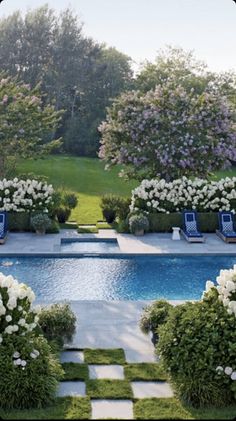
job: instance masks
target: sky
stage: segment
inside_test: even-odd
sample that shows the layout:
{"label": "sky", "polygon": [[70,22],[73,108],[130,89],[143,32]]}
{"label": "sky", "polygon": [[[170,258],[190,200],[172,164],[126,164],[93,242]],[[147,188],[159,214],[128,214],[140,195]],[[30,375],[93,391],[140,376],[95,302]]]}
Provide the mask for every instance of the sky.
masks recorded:
{"label": "sky", "polygon": [[108,46],[113,46],[132,57],[137,64],[146,60],[154,61],[158,50],[163,48],[167,45],[182,47],[186,50],[194,50],[197,58],[205,61],[213,71],[236,70],[236,56],[235,52],[236,36],[236,4],[231,0],[69,0],[4,0],[0,5],[0,17],[6,16],[16,10],[20,10],[25,13],[28,9],[38,7],[47,3],[52,7],[59,11],[69,6],[79,15],[84,24],[84,33],[100,42],[105,42]]}

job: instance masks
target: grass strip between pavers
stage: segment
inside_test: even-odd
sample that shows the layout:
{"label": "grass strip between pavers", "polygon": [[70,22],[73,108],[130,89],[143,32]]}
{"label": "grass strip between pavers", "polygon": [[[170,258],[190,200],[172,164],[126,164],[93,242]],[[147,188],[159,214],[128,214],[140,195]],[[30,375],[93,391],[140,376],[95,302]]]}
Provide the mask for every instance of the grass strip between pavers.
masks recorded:
{"label": "grass strip between pavers", "polygon": [[129,381],[166,381],[168,378],[164,370],[160,364],[158,363],[135,363],[131,364],[125,364],[124,369],[125,379]]}
{"label": "grass strip between pavers", "polygon": [[19,420],[38,420],[49,420],[70,419],[75,420],[90,419],[91,415],[91,403],[89,398],[67,397],[63,398],[57,398],[54,404],[45,408],[40,409],[18,410],[14,410],[4,411],[0,409],[0,419]]}
{"label": "grass strip between pavers", "polygon": [[133,399],[133,394],[130,383],[124,380],[97,379],[95,380],[88,380],[86,383],[86,391],[87,395],[91,398],[98,399]]}
{"label": "grass strip between pavers", "polygon": [[214,420],[212,419],[225,420],[232,420],[235,418],[236,410],[236,406],[226,408],[218,409],[195,409],[181,403],[178,399],[174,398],[152,398],[148,399],[144,399],[136,400],[134,404],[134,419],[156,420],[160,419],[165,420],[188,419],[187,420],[193,419]]}
{"label": "grass strip between pavers", "polygon": [[102,364],[107,365],[112,364],[125,365],[126,363],[124,350],[120,348],[117,349],[84,349],[84,359],[85,363],[90,364]]}
{"label": "grass strip between pavers", "polygon": [[62,363],[63,371],[64,369],[65,374],[62,380],[63,381],[85,381],[89,379],[89,375],[88,366],[87,364],[70,362],[68,363]]}

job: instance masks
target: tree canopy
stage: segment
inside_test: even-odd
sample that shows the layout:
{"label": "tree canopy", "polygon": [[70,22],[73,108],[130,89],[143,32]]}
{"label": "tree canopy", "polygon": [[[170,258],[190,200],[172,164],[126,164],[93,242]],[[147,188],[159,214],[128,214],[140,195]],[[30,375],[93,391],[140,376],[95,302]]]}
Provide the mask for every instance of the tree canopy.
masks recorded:
{"label": "tree canopy", "polygon": [[16,161],[19,157],[38,157],[50,151],[54,148],[60,146],[60,139],[55,140],[54,133],[59,124],[61,116],[61,111],[55,111],[54,105],[44,105],[43,100],[38,87],[31,89],[28,84],[16,82],[16,78],[4,77],[0,75],[0,176],[7,176],[14,168]]}

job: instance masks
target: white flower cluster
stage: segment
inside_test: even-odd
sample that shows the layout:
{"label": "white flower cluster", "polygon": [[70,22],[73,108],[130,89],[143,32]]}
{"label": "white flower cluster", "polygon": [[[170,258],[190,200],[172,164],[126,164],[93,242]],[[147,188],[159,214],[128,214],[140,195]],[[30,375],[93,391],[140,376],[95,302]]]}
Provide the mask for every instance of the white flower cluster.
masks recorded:
{"label": "white flower cluster", "polygon": [[225,375],[230,376],[231,380],[236,381],[236,370],[233,370],[233,368],[228,366],[224,368],[222,366],[218,366],[216,369],[217,374],[227,374]]}
{"label": "white flower cluster", "polygon": [[0,272],[0,345],[3,341],[4,335],[10,335],[16,333],[20,335],[25,336],[27,332],[33,331],[36,327],[39,319],[37,313],[41,310],[38,306],[33,308],[32,306],[35,296],[31,288],[22,283],[20,283],[11,276],[6,276]]}
{"label": "white flower cluster", "polygon": [[193,180],[184,177],[180,179],[176,179],[169,183],[163,179],[143,180],[139,186],[132,191],[132,199],[130,208],[131,212],[142,210],[150,212],[166,213],[175,212],[179,212],[185,209],[193,209],[198,211],[207,212],[228,211],[232,210],[234,213],[234,208],[236,196],[236,177],[222,179],[218,181],[210,181],[203,179],[196,178]]}
{"label": "white flower cluster", "polygon": [[210,289],[215,288],[217,289],[219,301],[221,301],[226,308],[228,313],[236,315],[236,265],[234,265],[233,269],[225,270],[221,270],[219,276],[216,278],[217,286],[211,281],[207,281],[206,286],[206,290],[203,295],[204,296]]}
{"label": "white flower cluster", "polygon": [[7,211],[22,212],[32,210],[40,210],[48,213],[48,206],[52,201],[52,196],[54,191],[52,185],[49,185],[45,182],[34,180],[29,179],[25,180],[21,180],[17,178],[10,180],[4,179],[0,181],[0,211]]}
{"label": "white flower cluster", "polygon": [[[20,367],[24,370],[27,364],[27,362],[26,360],[21,358],[21,353],[17,351],[15,351],[13,355],[13,364],[16,366]],[[38,358],[40,354],[38,350],[32,349],[34,350],[30,353],[30,357],[33,359],[34,359]]]}

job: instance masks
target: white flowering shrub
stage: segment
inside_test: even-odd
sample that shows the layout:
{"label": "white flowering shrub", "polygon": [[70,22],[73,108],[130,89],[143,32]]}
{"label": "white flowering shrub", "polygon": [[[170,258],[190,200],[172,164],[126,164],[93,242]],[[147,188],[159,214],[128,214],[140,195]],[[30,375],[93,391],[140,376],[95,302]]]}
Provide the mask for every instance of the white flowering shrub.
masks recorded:
{"label": "white flowering shrub", "polygon": [[22,409],[32,407],[39,407],[48,403],[54,398],[58,380],[62,374],[61,368],[59,363],[52,353],[46,339],[41,335],[38,323],[39,319],[38,314],[40,308],[32,306],[35,296],[32,290],[24,284],[17,281],[11,276],[6,276],[0,273],[0,408],[18,408]]}
{"label": "white flowering shrub", "polygon": [[168,370],[177,393],[184,401],[196,407],[219,406],[224,406],[236,403],[236,315],[234,311],[235,295],[235,268],[231,271],[222,271],[217,279],[217,287],[209,280],[202,300],[173,307],[169,314],[166,322],[157,329],[159,340],[157,346],[157,351],[163,363],[164,367]]}
{"label": "white flowering shrub", "polygon": [[216,279],[217,285],[216,285],[211,281],[206,281],[206,289],[203,295],[203,299],[208,292],[213,289],[217,292],[219,301],[222,302],[223,306],[226,307],[228,314],[234,314],[236,318],[236,265],[234,265],[233,269],[225,270],[221,270],[219,275]]}
{"label": "white flowering shrub", "polygon": [[35,296],[31,288],[28,287],[24,284],[17,281],[11,276],[6,276],[0,273],[0,342],[1,344],[6,336],[16,333],[23,336],[28,332],[32,331],[37,327],[38,319],[38,314],[37,316],[38,309],[37,307],[33,308],[32,306]]}
{"label": "white flowering shrub", "polygon": [[10,211],[19,212],[40,211],[47,213],[49,208],[52,203],[54,190],[52,186],[43,181],[28,179],[26,180],[15,178],[11,180],[4,179],[0,181],[0,211]]}
{"label": "white flowering shrub", "polygon": [[210,181],[203,179],[196,178],[193,180],[183,177],[184,178],[173,180],[172,182],[168,182],[162,179],[143,180],[139,186],[132,191],[132,199],[130,209],[131,212],[141,211],[163,213],[179,212],[185,209],[193,209],[202,212],[216,212],[225,210],[234,212],[236,205],[236,177],[222,179],[218,181]]}

